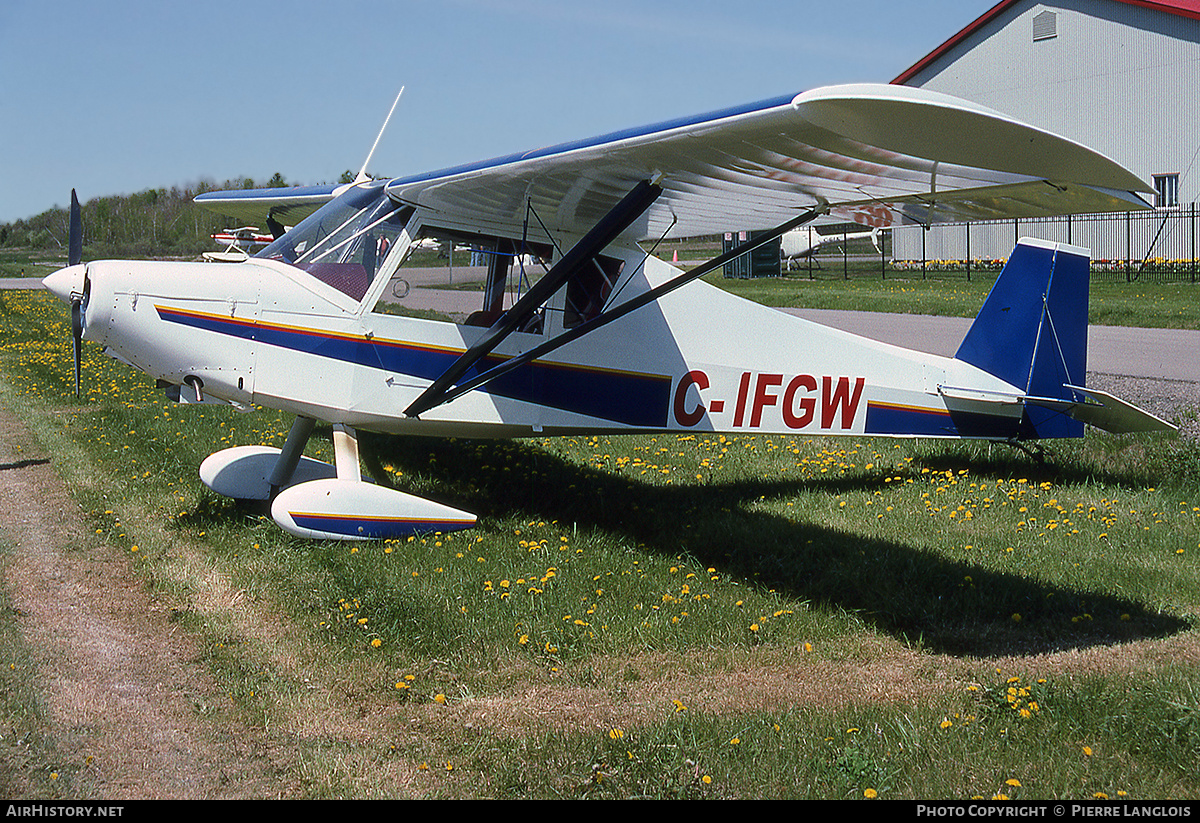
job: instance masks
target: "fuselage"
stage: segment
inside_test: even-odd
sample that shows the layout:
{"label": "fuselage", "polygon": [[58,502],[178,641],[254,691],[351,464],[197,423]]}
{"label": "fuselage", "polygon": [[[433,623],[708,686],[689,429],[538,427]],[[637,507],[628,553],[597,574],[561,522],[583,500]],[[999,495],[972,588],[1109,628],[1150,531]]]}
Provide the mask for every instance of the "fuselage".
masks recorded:
{"label": "fuselage", "polygon": [[[970,410],[944,393],[944,387],[966,387],[997,393],[1016,392],[1012,386],[961,361],[897,348],[799,319],[739,298],[698,280],[516,371],[414,418],[403,410],[485,330],[481,327],[391,314],[384,295],[390,272],[382,270],[357,298],[284,261],[253,258],[241,263],[92,262],[86,268],[89,284],[84,335],[113,356],[180,390],[182,396],[264,406],[369,430],[435,435],[514,436],[584,432],[682,431],[1004,437],[1012,419],[991,415],[963,427]],[[679,273],[674,267],[632,247],[606,252],[623,261],[622,298],[629,298]],[[530,348],[563,329],[562,292],[546,304],[538,330],[511,334],[472,374]]]}

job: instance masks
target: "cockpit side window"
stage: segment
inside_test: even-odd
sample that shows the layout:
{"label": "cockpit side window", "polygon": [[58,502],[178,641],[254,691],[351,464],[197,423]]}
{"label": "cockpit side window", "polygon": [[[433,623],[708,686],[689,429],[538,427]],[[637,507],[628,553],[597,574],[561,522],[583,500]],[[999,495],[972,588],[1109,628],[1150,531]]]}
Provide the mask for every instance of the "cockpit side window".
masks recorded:
{"label": "cockpit side window", "polygon": [[362,300],[387,253],[405,227],[412,210],[393,201],[385,194],[383,182],[353,188],[329,203],[262,250],[257,257],[284,261],[357,301]]}
{"label": "cockpit side window", "polygon": [[597,316],[602,312],[615,285],[618,281],[624,268],[624,260],[603,256],[598,256],[582,265],[568,277],[564,309],[563,324],[564,328],[573,328]]}
{"label": "cockpit side window", "polygon": [[[460,324],[489,327],[544,273],[553,250],[548,244],[540,244],[425,225],[416,232],[402,264],[393,272],[391,281],[381,292],[372,313],[431,317],[439,315]],[[442,311],[430,313],[415,296],[429,294],[429,288],[452,293],[459,299],[450,300]],[[541,333],[545,310],[540,309],[524,322],[520,330],[527,333]]]}

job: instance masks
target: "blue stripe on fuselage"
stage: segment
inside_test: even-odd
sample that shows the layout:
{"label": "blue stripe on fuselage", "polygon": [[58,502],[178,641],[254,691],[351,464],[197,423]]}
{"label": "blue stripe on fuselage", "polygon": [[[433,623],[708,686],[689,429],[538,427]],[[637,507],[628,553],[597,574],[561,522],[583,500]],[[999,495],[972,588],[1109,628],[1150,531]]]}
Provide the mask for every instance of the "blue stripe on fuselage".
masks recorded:
{"label": "blue stripe on fuselage", "polygon": [[[666,426],[671,380],[666,376],[543,362],[532,363],[497,378],[479,389],[486,393],[604,419],[632,426],[661,428]],[[462,351],[391,340],[375,340],[353,335],[340,335],[315,329],[272,324],[157,306],[158,315],[165,321],[348,363],[434,380],[462,355]],[[503,357],[491,356],[470,369],[460,379],[465,381],[503,361]]]}
{"label": "blue stripe on fuselage", "polygon": [[868,407],[864,434],[871,435],[950,437],[977,438],[1006,440],[1017,436],[1020,419],[987,414],[924,408],[894,404],[871,402]]}

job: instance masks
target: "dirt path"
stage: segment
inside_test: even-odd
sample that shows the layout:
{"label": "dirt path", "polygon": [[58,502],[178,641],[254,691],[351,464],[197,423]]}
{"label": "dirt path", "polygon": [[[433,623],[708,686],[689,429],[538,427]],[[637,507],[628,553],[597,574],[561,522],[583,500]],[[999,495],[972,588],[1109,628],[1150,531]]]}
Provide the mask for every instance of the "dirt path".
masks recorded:
{"label": "dirt path", "polygon": [[171,612],[153,599],[132,573],[123,551],[94,539],[76,502],[70,498],[59,475],[29,433],[6,411],[0,409],[0,505],[4,513],[3,536],[12,549],[4,574],[24,639],[32,650],[45,713],[65,771],[77,775],[76,794],[106,799],[260,797],[270,794],[253,776],[260,766],[246,756],[247,737],[231,734],[216,740],[211,725],[200,720],[197,707],[218,706],[223,698],[198,659],[193,639],[171,623]]}

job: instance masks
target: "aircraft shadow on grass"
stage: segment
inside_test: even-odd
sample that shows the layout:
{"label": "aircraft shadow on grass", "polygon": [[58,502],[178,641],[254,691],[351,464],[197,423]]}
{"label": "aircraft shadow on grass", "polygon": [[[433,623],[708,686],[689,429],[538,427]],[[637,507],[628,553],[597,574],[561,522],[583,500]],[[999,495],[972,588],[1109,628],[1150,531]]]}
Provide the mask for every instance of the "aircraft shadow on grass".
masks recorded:
{"label": "aircraft shadow on grass", "polygon": [[[823,523],[799,521],[747,507],[754,502],[792,496],[808,490],[832,495],[884,489],[884,477],[872,476],[827,479],[761,479],[699,485],[654,485],[571,462],[536,444],[523,441],[442,439],[372,436],[364,444],[374,458],[440,490],[443,503],[474,506],[485,529],[489,520],[537,519],[612,533],[662,556],[685,554],[720,573],[812,604],[852,612],[874,628],[933,652],[965,656],[1042,653],[1164,637],[1191,629],[1188,620],[1159,612],[1139,602],[1099,591],[1053,584],[924,551],[918,545],[854,534]],[[998,476],[1011,477],[1002,461],[997,461]]]}

